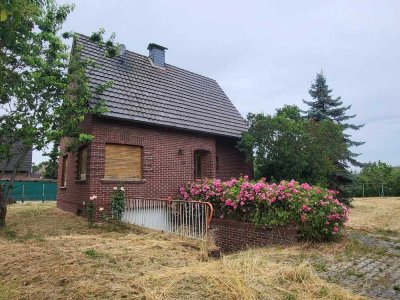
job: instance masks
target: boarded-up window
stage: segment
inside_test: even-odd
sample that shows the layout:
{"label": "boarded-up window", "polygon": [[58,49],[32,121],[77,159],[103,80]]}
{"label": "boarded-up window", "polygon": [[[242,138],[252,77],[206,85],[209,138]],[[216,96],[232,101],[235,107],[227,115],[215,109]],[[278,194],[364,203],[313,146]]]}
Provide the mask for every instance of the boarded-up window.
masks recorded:
{"label": "boarded-up window", "polygon": [[80,148],[78,154],[78,162],[77,179],[80,180],[86,180],[87,172],[87,156],[88,150],[87,146],[84,146]]}
{"label": "boarded-up window", "polygon": [[105,179],[115,179],[119,180],[136,179],[142,179],[142,147],[138,146],[123,145],[117,144],[106,144],[105,151]]}
{"label": "boarded-up window", "polygon": [[67,165],[67,156],[65,156],[67,155],[63,156],[62,161],[62,166],[61,183],[61,187],[66,187],[66,181],[67,175],[66,177]]}

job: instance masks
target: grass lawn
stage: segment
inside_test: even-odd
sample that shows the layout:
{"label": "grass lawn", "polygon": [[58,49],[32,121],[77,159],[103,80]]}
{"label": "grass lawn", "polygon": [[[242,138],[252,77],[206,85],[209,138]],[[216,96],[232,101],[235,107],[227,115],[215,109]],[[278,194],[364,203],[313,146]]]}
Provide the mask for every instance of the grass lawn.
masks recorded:
{"label": "grass lawn", "polygon": [[377,198],[356,198],[353,202],[354,207],[351,212],[349,226],[353,229],[361,231],[366,231],[371,233],[396,236],[400,235],[400,197],[395,197],[381,198],[375,197]]}
{"label": "grass lawn", "polygon": [[[181,238],[177,236],[149,231],[135,227],[104,224],[89,229],[84,219],[56,209],[54,204],[28,204],[9,205],[8,226],[0,231],[0,299],[117,299],[121,298],[134,299],[363,299],[348,290],[319,278],[315,272],[325,267],[315,259],[322,256],[333,256],[337,253],[347,253],[350,258],[362,250],[361,246],[351,241],[329,244],[301,244],[289,247],[272,247],[250,250],[228,255],[219,260],[208,259],[205,253],[205,246],[198,242]],[[381,208],[386,199],[362,200],[355,201],[351,224],[352,228],[363,228],[371,223],[363,219],[369,218],[373,207]],[[399,230],[395,220],[383,221],[381,215],[376,215],[376,228],[389,228]],[[390,202],[399,209],[399,199]],[[392,209],[386,209],[387,213],[391,213]]]}

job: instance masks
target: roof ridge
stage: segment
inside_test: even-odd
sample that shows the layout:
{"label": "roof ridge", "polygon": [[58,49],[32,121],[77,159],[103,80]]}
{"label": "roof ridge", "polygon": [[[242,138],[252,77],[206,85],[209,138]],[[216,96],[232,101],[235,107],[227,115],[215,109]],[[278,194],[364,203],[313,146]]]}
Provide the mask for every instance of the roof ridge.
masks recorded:
{"label": "roof ridge", "polygon": [[[165,65],[182,71],[185,72],[193,74],[197,76],[199,76],[212,81],[217,82],[214,78],[208,77],[208,76],[197,73],[171,64],[165,63]],[[145,58],[149,58],[149,57],[143,54],[127,49],[125,51]],[[86,38],[90,41],[90,36],[89,36],[79,33],[76,32],[75,34],[82,36]],[[94,46],[96,46],[95,43]]]}

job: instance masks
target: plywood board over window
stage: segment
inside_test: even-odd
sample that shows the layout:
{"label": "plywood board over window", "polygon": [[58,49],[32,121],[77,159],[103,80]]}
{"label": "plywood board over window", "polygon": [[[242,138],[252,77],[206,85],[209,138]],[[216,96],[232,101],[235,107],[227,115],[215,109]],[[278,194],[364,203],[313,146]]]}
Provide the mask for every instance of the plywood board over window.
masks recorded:
{"label": "plywood board over window", "polygon": [[67,155],[64,155],[62,159],[62,166],[61,183],[61,187],[66,187],[67,175],[66,176],[67,168],[67,157],[68,159]]}
{"label": "plywood board over window", "polygon": [[104,178],[111,180],[127,180],[142,179],[142,147],[138,146],[125,145],[117,144],[106,144],[105,151],[105,174]]}
{"label": "plywood board over window", "polygon": [[84,146],[80,148],[78,154],[78,162],[77,179],[80,180],[86,180],[87,168],[87,156],[88,150],[87,146]]}

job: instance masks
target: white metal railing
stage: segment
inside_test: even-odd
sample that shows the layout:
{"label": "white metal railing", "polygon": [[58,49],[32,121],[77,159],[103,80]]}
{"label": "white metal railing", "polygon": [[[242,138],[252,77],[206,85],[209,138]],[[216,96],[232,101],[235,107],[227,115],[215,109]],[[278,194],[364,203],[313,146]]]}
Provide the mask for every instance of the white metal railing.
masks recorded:
{"label": "white metal railing", "polygon": [[121,220],[129,223],[144,227],[173,233],[197,239],[206,240],[208,230],[211,220],[213,212],[213,208],[211,204],[207,202],[176,200],[152,199],[127,199],[125,209]]}

